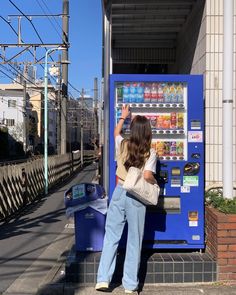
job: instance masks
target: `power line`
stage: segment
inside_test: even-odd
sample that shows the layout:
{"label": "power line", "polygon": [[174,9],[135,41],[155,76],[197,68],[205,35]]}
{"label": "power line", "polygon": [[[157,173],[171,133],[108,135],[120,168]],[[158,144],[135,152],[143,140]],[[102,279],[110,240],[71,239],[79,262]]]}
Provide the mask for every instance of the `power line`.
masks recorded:
{"label": "power line", "polygon": [[16,35],[18,36],[18,34],[14,28],[4,17],[0,15],[0,18],[9,25]]}
{"label": "power line", "polygon": [[[44,42],[38,32],[36,28],[33,23],[33,22],[22,10],[11,0],[8,1],[29,21],[38,37],[43,45],[44,43]],[[18,34],[9,22],[2,17],[1,17],[11,28],[18,37]],[[81,92],[68,81],[68,83],[70,86],[71,87],[81,95]],[[47,9],[51,13],[46,3],[42,0],[42,1]],[[38,0],[36,0],[39,5],[43,11],[43,9],[41,5]],[[65,33],[61,25],[59,25],[63,32],[65,35]],[[36,59],[37,62],[42,59],[46,57],[44,55],[40,60]],[[29,49],[28,51],[32,54],[30,55],[34,56],[34,55]],[[50,56],[49,56],[52,61],[54,62],[54,59]],[[56,82],[56,79],[52,76],[51,76],[54,81]],[[47,51],[47,48],[44,49]],[[41,67],[43,68],[42,64]],[[22,40],[21,40],[22,42],[24,41]],[[45,12],[44,13],[46,16]]]}
{"label": "power line", "polygon": [[[44,9],[40,3],[39,0],[36,0],[39,6],[43,12],[45,16],[46,16],[53,27],[57,33],[60,38],[61,36],[61,35],[58,30],[57,28],[51,20],[50,18],[46,13]],[[47,8],[49,12],[50,13],[51,13],[48,8],[46,4],[43,2],[44,4]],[[56,19],[54,16],[52,17],[55,19]]]}
{"label": "power line", "polygon": [[[44,42],[38,32],[35,26],[34,25],[32,20],[26,15],[25,14],[25,13],[20,10],[15,4],[15,3],[12,2],[12,0],[9,0],[9,1],[22,15],[29,21],[38,37],[43,45],[44,43]],[[50,56],[51,60],[54,62],[53,58]],[[47,51],[47,48],[44,49]]]}

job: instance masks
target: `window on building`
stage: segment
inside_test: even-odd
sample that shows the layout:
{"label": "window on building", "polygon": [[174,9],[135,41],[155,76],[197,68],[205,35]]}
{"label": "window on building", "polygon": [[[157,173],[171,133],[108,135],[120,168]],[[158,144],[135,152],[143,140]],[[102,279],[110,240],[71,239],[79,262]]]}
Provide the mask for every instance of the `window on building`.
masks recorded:
{"label": "window on building", "polygon": [[6,126],[10,127],[15,126],[15,120],[13,119],[5,119],[5,122]]}
{"label": "window on building", "polygon": [[16,100],[13,100],[9,99],[8,102],[8,107],[16,108]]}

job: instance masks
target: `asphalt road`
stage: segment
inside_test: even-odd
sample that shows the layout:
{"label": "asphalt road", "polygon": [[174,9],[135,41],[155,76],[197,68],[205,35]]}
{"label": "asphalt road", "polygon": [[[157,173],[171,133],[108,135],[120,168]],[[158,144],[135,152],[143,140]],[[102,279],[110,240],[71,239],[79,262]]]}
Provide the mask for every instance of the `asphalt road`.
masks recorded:
{"label": "asphalt road", "polygon": [[[87,167],[65,185],[47,196],[26,207],[23,212],[7,223],[0,225],[0,295],[20,276],[24,273],[24,271],[32,265],[44,251],[56,238],[65,228],[68,222],[65,216],[65,213],[63,195],[66,189],[76,183],[91,182],[95,175],[96,171],[96,165],[94,164]],[[50,263],[50,257],[47,258],[47,263]],[[68,237],[64,236],[64,240]]]}

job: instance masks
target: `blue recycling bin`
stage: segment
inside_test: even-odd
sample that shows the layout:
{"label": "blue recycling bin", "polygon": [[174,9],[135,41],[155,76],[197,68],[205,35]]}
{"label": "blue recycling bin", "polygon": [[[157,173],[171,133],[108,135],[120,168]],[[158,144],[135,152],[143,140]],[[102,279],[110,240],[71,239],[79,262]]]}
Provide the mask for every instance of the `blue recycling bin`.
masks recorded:
{"label": "blue recycling bin", "polygon": [[75,243],[76,251],[100,251],[102,250],[104,234],[105,234],[105,224],[107,208],[108,201],[105,196],[105,192],[103,187],[97,184],[85,183],[81,183],[73,186],[65,192],[64,197],[65,207],[67,208],[67,212],[74,213],[75,229]]}

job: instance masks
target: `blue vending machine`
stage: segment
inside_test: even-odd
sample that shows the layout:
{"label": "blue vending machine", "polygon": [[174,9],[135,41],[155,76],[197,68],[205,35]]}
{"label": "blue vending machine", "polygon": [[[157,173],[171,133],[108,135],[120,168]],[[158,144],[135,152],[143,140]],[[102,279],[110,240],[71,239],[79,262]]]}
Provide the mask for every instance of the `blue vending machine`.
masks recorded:
{"label": "blue vending machine", "polygon": [[156,178],[161,188],[161,193],[157,206],[147,207],[147,213],[143,246],[147,248],[180,248],[204,249],[204,112],[203,89],[203,77],[199,75],[117,75],[110,75],[110,136],[109,141],[110,149],[109,196],[111,197],[116,184],[115,169],[116,171],[115,150],[113,132],[121,113],[122,104],[130,104],[131,115],[124,123],[122,132],[124,137],[129,136],[129,126],[133,117],[138,114],[146,116],[150,121],[153,135],[152,146],[156,151],[158,159]]}

